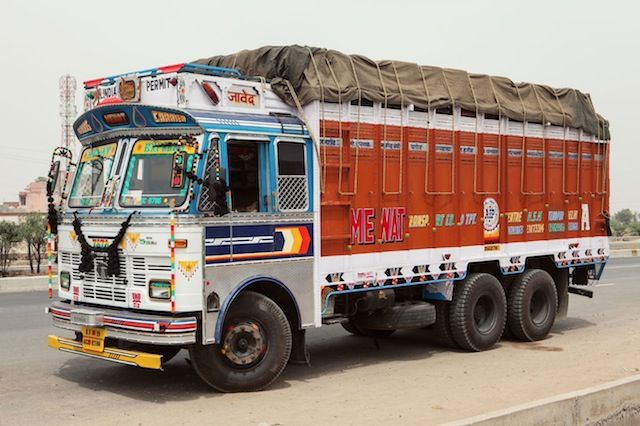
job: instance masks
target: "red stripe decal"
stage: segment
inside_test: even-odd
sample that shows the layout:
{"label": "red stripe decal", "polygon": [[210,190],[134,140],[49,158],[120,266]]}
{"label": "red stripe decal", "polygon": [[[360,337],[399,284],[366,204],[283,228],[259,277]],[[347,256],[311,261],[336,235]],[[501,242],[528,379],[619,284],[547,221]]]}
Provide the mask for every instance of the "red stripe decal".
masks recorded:
{"label": "red stripe decal", "polygon": [[167,65],[167,66],[158,67],[158,70],[162,72],[163,73],[169,73],[178,71],[186,64],[182,63],[178,63],[180,64]]}
{"label": "red stripe decal", "polygon": [[302,246],[301,246],[299,254],[306,254],[309,248],[309,247],[311,240],[308,230],[306,226],[298,227],[302,237]]}
{"label": "red stripe decal", "polygon": [[104,79],[105,78],[97,78],[99,79],[88,80],[83,83],[85,88],[93,88],[99,85]]}

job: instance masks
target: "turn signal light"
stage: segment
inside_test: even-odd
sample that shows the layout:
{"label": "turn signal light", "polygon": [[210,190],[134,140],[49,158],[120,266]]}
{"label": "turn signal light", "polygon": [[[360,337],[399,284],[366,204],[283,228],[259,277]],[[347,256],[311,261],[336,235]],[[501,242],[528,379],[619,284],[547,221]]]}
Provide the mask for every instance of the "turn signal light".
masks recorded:
{"label": "turn signal light", "polygon": [[[175,248],[187,248],[188,244],[188,240],[186,239],[176,239],[174,240],[175,246]],[[169,240],[168,243],[168,247],[171,247],[171,240]]]}

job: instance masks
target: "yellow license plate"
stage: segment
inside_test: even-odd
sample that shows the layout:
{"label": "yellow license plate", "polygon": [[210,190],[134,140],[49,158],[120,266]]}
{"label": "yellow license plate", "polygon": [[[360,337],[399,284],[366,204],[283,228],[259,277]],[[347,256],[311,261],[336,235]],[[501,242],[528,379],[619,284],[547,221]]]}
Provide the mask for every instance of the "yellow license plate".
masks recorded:
{"label": "yellow license plate", "polygon": [[106,330],[102,328],[83,326],[82,329],[82,333],[83,337],[82,342],[83,349],[92,351],[97,352],[104,352],[104,343],[106,335]]}

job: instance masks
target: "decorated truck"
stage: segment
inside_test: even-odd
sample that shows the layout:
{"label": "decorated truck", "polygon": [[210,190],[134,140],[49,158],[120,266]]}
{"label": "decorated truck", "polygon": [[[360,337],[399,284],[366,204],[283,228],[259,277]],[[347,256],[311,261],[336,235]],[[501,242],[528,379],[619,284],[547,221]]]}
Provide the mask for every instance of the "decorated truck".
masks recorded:
{"label": "decorated truck", "polygon": [[47,309],[55,325],[70,332],[68,337],[49,335],[48,346],[73,354],[158,370],[181,349],[188,349],[191,366],[206,383],[222,392],[260,390],[274,382],[289,362],[309,363],[304,336],[307,329],[338,323],[354,335],[382,337],[404,328],[432,328],[444,345],[477,352],[491,348],[506,332],[523,341],[545,339],[558,316],[566,315],[569,293],[592,296],[586,286],[598,279],[608,258],[609,123],[596,113],[589,96],[573,89],[558,89],[491,76],[396,61],[379,61],[319,48],[290,46],[265,48],[85,81],[84,110],[73,126],[82,148],[75,160],[65,149],[54,152],[48,187],[50,194],[62,191],[63,200],[58,207],[50,197],[49,222],[52,235],[57,235],[58,297]]}

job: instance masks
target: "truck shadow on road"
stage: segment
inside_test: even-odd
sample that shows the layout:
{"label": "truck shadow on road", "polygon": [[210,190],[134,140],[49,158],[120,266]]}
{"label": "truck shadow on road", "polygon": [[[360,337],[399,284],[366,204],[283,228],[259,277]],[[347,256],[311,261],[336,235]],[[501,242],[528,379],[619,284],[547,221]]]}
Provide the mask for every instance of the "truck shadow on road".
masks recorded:
{"label": "truck shadow on road", "polygon": [[[435,335],[429,330],[413,330],[399,331],[390,337],[378,338],[352,336],[335,329],[321,329],[308,332],[308,345],[311,356],[311,365],[289,365],[271,389],[283,389],[293,386],[295,382],[305,382],[322,376],[387,362],[425,360],[439,354],[462,352],[439,345]],[[68,360],[55,375],[62,379],[95,391],[109,392],[132,399],[161,404],[176,401],[223,397],[202,382],[187,361],[188,352],[184,350],[167,365],[164,371],[148,370],[99,362],[81,357],[75,357]],[[561,351],[554,339],[555,335],[563,335],[566,331],[595,326],[591,322],[578,318],[563,318],[555,325],[549,338],[539,342],[525,343],[506,338],[491,350],[498,350],[503,346],[531,350]]]}
{"label": "truck shadow on road", "polygon": [[[193,400],[203,397],[220,397],[224,395],[216,392],[202,382],[187,361],[188,352],[184,350],[167,364],[164,371],[148,370],[97,361],[80,357],[74,357],[66,361],[56,374],[57,377],[94,391],[109,392],[137,400],[161,404],[174,401]],[[425,330],[400,331],[390,337],[376,339],[335,333],[331,336],[316,338],[309,343],[312,364],[308,366],[300,365],[288,365],[280,379],[270,389],[283,389],[291,386],[291,381],[306,381],[327,374],[338,373],[345,370],[392,361],[407,361],[430,358],[433,354],[450,350],[438,345],[431,333]]]}
{"label": "truck shadow on road", "polygon": [[[311,366],[291,365],[284,371],[282,378],[286,381],[306,381],[320,376],[337,373],[347,370],[387,362],[422,360],[430,358],[435,354],[458,350],[446,348],[439,344],[434,334],[429,330],[408,330],[395,332],[391,337],[380,338],[346,335],[342,335],[313,341],[308,345],[311,356]],[[282,384],[277,382],[276,387]]]}
{"label": "truck shadow on road", "polygon": [[562,335],[571,330],[576,330],[584,328],[596,326],[596,324],[581,318],[573,317],[566,317],[564,318],[558,318],[551,331],[551,335],[557,334]]}

